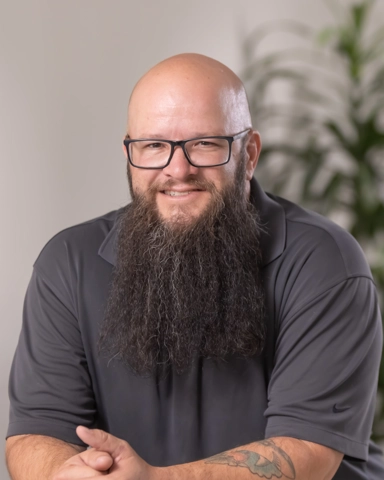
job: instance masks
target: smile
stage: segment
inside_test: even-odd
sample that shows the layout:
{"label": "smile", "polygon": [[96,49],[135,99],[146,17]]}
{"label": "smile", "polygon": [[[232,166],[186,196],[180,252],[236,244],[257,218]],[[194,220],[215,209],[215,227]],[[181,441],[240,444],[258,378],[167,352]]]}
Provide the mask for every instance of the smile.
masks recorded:
{"label": "smile", "polygon": [[163,194],[170,196],[187,196],[191,194],[192,193],[198,192],[201,190],[180,191],[168,190],[166,190],[162,192],[165,193]]}

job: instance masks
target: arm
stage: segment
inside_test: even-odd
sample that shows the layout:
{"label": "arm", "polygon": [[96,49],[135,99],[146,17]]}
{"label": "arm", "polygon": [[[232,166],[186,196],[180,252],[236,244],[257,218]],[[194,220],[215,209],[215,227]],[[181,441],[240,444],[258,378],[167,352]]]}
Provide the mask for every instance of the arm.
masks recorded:
{"label": "arm", "polygon": [[217,480],[245,480],[255,478],[298,480],[331,480],[339,467],[343,454],[324,446],[310,442],[287,437],[277,437],[253,443],[224,452],[207,459],[185,464],[167,467],[152,467],[137,455],[128,443],[100,430],[89,430],[83,427],[78,427],[77,432],[80,438],[95,449],[109,453],[113,459],[113,464],[109,474],[110,480],[139,480],[143,479],[156,480]]}
{"label": "arm", "polygon": [[75,426],[81,422],[89,425],[94,421],[95,409],[92,386],[77,320],[73,313],[69,300],[58,296],[58,287],[43,279],[35,269],[31,279],[26,297],[23,318],[23,327],[12,366],[9,388],[10,398],[10,422],[7,435],[6,454],[10,473],[15,480],[41,480],[50,479],[51,472],[69,458],[85,449],[75,444],[80,443],[75,433]]}
{"label": "arm", "polygon": [[60,480],[79,479],[102,476],[106,475],[113,462],[112,458],[107,453],[93,449],[85,450],[85,448],[77,445],[70,444],[52,437],[37,435],[19,435],[7,439],[6,446],[6,456],[8,469],[12,480]]}
{"label": "arm", "polygon": [[50,479],[55,471],[69,458],[85,450],[86,448],[64,442],[51,437],[38,435],[19,435],[8,438],[6,444],[6,456],[7,466],[12,480],[21,480],[25,479],[32,480],[41,480]]}
{"label": "arm", "polygon": [[170,467],[158,470],[158,480],[169,479],[180,480],[186,478],[215,480],[224,478],[230,480],[235,479],[268,478],[266,479],[278,478],[294,480],[328,480],[332,479],[338,468],[343,457],[341,453],[318,444],[287,437],[275,437],[224,452],[207,459],[192,463]]}

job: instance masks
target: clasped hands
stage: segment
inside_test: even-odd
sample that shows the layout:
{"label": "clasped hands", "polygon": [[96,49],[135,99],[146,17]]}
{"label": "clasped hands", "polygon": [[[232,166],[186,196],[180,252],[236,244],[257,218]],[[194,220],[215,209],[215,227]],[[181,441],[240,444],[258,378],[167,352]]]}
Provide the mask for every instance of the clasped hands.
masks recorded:
{"label": "clasped hands", "polygon": [[97,479],[102,476],[109,476],[111,480],[155,480],[157,468],[153,467],[144,461],[130,446],[127,442],[111,435],[101,430],[95,429],[91,430],[80,425],[76,430],[77,434],[82,441],[91,447],[91,448],[69,458],[54,475],[53,480],[80,480],[85,479],[90,480]]}

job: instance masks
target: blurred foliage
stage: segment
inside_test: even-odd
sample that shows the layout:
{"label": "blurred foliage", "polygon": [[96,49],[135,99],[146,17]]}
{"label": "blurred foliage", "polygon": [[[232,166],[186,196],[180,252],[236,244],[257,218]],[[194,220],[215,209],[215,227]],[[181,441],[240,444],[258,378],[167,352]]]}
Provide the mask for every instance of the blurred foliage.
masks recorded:
{"label": "blurred foliage", "polygon": [[[332,13],[334,24],[318,32],[297,21],[276,22],[256,29],[244,42],[245,68],[243,77],[249,96],[254,125],[261,132],[264,144],[257,175],[265,189],[288,198],[339,222],[351,232],[365,250],[377,285],[383,313],[384,300],[384,25],[373,27],[372,23],[378,23],[378,18],[373,18],[377,7],[375,0],[342,2],[329,0],[324,2]],[[374,428],[375,439],[384,439],[384,365],[382,365],[379,382],[377,417]],[[271,34],[283,34],[295,41],[295,46],[263,53],[263,44]]]}

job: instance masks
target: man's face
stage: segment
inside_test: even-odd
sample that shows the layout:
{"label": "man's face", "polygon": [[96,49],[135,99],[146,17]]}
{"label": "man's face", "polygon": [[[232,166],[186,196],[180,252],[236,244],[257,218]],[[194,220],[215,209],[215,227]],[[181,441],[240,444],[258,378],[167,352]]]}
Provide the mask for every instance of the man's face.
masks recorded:
{"label": "man's face", "polygon": [[[159,87],[148,91],[138,93],[131,101],[129,117],[128,134],[131,139],[150,138],[157,138],[177,141],[201,136],[220,135],[233,135],[242,130],[242,126],[229,109],[231,102],[224,92],[216,92],[209,88],[191,89],[190,83],[185,84],[181,83],[177,88],[172,89]],[[155,203],[161,218],[168,222],[176,222],[189,223],[200,216],[208,207],[212,199],[212,188],[221,193],[224,188],[233,183],[242,140],[238,139],[233,143],[231,159],[227,164],[218,167],[200,168],[192,166],[185,157],[181,148],[177,147],[169,165],[161,170],[144,170],[129,166],[129,171],[133,196],[141,194],[147,196],[154,195]],[[247,180],[252,175],[253,169],[247,166]],[[245,177],[244,182],[244,194],[247,195],[247,182]],[[254,142],[254,137],[250,133],[247,138]],[[226,92],[229,97],[232,93]]]}

